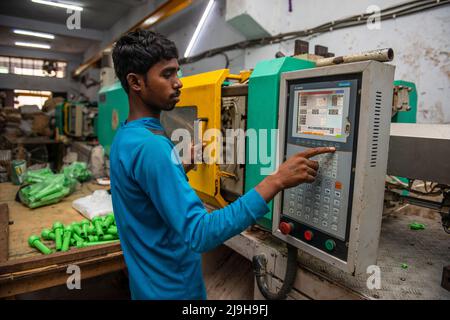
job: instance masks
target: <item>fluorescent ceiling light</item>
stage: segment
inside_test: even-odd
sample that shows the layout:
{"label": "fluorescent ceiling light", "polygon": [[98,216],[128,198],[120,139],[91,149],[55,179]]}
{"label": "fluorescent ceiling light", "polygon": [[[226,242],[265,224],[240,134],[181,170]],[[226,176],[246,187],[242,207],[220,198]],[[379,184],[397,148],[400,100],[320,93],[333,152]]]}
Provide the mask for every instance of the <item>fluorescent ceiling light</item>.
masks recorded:
{"label": "fluorescent ceiling light", "polygon": [[69,9],[77,11],[82,11],[83,9],[82,7],[58,2],[42,0],[31,0],[32,2],[46,5],[58,7],[62,8]]}
{"label": "fluorescent ceiling light", "polygon": [[213,6],[215,0],[209,0],[209,2],[199,22],[187,48],[185,52],[184,57],[187,58],[190,54],[196,42],[200,32],[206,20],[210,13]]}
{"label": "fluorescent ceiling light", "polygon": [[32,36],[37,37],[49,39],[54,39],[55,37],[54,35],[46,33],[36,32],[24,30],[20,30],[16,29],[12,31],[16,34],[18,34]]}
{"label": "fluorescent ceiling light", "polygon": [[15,45],[18,46],[23,46],[36,48],[49,49],[51,48],[50,45],[44,44],[35,43],[25,42],[15,42]]}

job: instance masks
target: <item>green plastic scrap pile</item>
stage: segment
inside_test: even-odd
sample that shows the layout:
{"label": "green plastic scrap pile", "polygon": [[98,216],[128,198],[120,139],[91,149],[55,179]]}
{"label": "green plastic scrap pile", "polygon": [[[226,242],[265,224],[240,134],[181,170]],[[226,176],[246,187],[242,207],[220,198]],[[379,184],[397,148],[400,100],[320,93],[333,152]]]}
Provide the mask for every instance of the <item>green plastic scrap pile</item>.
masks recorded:
{"label": "green plastic scrap pile", "polygon": [[[119,242],[118,231],[115,223],[114,214],[110,213],[104,217],[99,216],[92,219],[92,226],[89,220],[84,220],[67,225],[57,222],[54,223],[52,228],[42,230],[41,234],[42,240],[39,236],[33,235],[29,237],[28,242],[31,247],[35,248],[44,254],[50,254],[58,251],[65,252],[72,248],[81,248],[111,243]],[[52,241],[55,247],[53,248]]]}
{"label": "green plastic scrap pile", "polygon": [[60,174],[54,174],[49,168],[28,171],[25,177],[25,182],[29,184],[29,185],[22,188],[19,192],[20,201],[30,208],[35,208],[56,203],[68,195],[74,192],[78,181],[83,182],[87,180],[91,177],[91,173],[87,168],[87,163],[75,162],[69,166],[64,168]]}

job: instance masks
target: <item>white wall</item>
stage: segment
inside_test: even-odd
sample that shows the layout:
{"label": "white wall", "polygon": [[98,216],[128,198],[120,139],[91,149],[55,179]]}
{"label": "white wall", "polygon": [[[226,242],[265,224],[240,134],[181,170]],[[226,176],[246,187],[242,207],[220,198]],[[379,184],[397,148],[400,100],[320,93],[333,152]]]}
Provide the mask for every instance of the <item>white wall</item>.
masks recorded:
{"label": "white wall", "polygon": [[[396,65],[396,79],[400,79],[415,82],[418,89],[418,122],[425,123],[450,123],[450,42],[450,5],[392,20],[382,21],[380,30],[369,30],[366,25],[329,32],[310,39],[302,39],[310,41],[310,52],[314,51],[314,45],[319,44],[329,47],[329,51],[339,55],[359,52],[378,48],[393,47],[395,54],[395,58],[392,63]],[[258,19],[266,19],[268,27],[273,25],[269,22],[275,19],[279,21],[279,30],[270,30],[271,32],[280,33],[307,29],[329,21],[347,17],[359,13],[364,13],[369,5],[376,4],[382,9],[397,4],[406,2],[402,0],[386,0],[382,1],[366,0],[343,0],[339,1],[331,0],[293,0],[293,13],[288,13],[288,1],[280,0],[271,0],[274,6],[273,10],[264,17],[258,12]],[[281,51],[291,55],[294,50],[294,42],[286,42],[281,44],[246,50],[246,57],[245,64],[247,68],[254,67],[259,60],[273,58],[276,51]],[[252,2],[256,0],[241,0]]]}
{"label": "white wall", "polygon": [[[381,22],[381,30],[369,30],[365,25],[330,32],[308,39],[311,53],[316,44],[327,46],[329,51],[339,55],[359,52],[379,48],[392,47],[395,51],[396,79],[400,79],[415,82],[419,92],[418,123],[450,123],[450,108],[447,104],[450,99],[450,43],[448,34],[450,30],[450,5],[421,13]],[[368,6],[376,3],[381,9],[404,2],[406,0],[320,0],[293,0],[293,12],[288,13],[288,0],[217,0],[215,5],[192,53],[194,55],[206,50],[246,40],[244,36],[225,21],[228,1],[254,8],[257,1],[258,7],[256,20],[272,34],[301,30],[313,27],[329,21],[365,12]],[[158,25],[153,29],[166,35],[175,42],[182,57],[190,39],[203,12],[208,0],[198,0],[186,9]],[[293,41],[282,44],[229,52],[231,72],[238,72],[245,68],[253,68],[259,60],[272,59],[278,50],[292,55],[294,48]],[[219,69],[225,67],[225,58],[220,55],[182,66],[183,74],[187,75]],[[146,3],[150,10],[151,0]],[[94,100],[95,93],[90,95]]]}
{"label": "white wall", "polygon": [[[216,0],[208,19],[205,23],[194,48],[191,52],[191,57],[206,50],[231,44],[245,40],[245,38],[225,21],[226,0]],[[183,57],[186,49],[198,23],[206,7],[208,0],[198,0],[182,12],[156,26],[155,30],[165,35],[175,42],[179,50],[180,57]],[[225,67],[225,57],[221,55],[202,60],[196,63],[187,64],[182,66],[183,75],[188,75],[220,69]],[[233,72],[237,73],[243,69],[245,61],[244,50],[227,51],[230,61],[229,69]]]}

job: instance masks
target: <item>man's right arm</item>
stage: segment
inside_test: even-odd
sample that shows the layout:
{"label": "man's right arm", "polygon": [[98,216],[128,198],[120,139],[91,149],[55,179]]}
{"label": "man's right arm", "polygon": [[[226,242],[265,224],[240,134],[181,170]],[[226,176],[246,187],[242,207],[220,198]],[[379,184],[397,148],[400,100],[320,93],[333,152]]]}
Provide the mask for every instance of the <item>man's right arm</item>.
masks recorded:
{"label": "man's right arm", "polygon": [[298,157],[283,164],[276,173],[268,177],[255,188],[251,190],[234,202],[224,208],[208,213],[203,204],[187,181],[180,165],[173,162],[171,146],[158,138],[157,144],[146,143],[138,153],[135,163],[134,175],[141,187],[145,191],[166,224],[172,227],[182,238],[185,243],[195,252],[203,252],[213,249],[227,240],[243,231],[270,210],[266,203],[270,201],[281,189],[290,187],[302,182],[313,181],[314,172],[310,168],[316,166],[311,162],[303,160]]}

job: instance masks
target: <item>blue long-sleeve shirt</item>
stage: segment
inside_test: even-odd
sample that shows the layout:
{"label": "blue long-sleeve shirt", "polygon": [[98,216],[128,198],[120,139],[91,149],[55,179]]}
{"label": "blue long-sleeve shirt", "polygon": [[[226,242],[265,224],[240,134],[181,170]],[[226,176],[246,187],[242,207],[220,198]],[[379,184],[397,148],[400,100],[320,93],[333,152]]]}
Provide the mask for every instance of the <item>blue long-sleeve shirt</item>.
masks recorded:
{"label": "blue long-sleeve shirt", "polygon": [[152,118],[143,118],[121,125],[115,136],[110,153],[111,188],[113,207],[122,248],[129,275],[131,295],[133,299],[206,299],[206,292],[202,276],[201,253],[214,248],[233,236],[238,234],[261,217],[269,210],[263,198],[253,189],[225,208],[208,213],[195,192],[190,186],[182,165],[179,161],[173,161],[172,153],[173,145],[168,138],[152,133],[149,129],[162,131],[163,129],[158,119]]}

